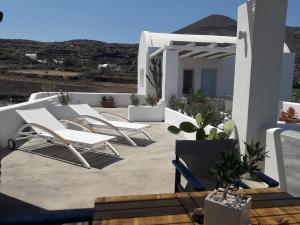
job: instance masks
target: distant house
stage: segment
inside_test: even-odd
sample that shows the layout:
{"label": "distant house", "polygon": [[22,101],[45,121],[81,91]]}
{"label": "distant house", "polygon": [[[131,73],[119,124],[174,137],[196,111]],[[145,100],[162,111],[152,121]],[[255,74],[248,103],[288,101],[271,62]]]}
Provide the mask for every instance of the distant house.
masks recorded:
{"label": "distant house", "polygon": [[[233,96],[235,64],[235,51],[237,37],[209,35],[167,34],[169,33],[152,33],[144,30],[141,35],[139,44],[138,63],[138,94],[156,94],[153,88],[145,75],[152,76],[149,68],[151,64],[151,59],[160,57],[162,61],[162,72],[163,76],[162,83],[162,97],[167,103],[172,95],[183,96],[188,93],[191,88],[195,90],[202,89],[205,95],[212,97],[216,97]],[[284,44],[283,52],[284,50],[282,72],[283,73],[280,90],[280,100],[289,100],[292,94],[292,87],[294,64],[294,54],[289,51],[288,47]]]}
{"label": "distant house", "polygon": [[117,71],[117,72],[121,71],[121,66],[119,66],[116,64],[110,64],[106,63],[108,64],[98,64],[97,68],[98,70],[109,69],[113,71]]}
{"label": "distant house", "polygon": [[53,59],[53,62],[56,64],[63,64],[65,62],[63,60],[55,59]]}
{"label": "distant house", "polygon": [[33,60],[37,60],[37,53],[26,53],[25,56]]}
{"label": "distant house", "polygon": [[36,61],[40,62],[38,63],[47,64],[48,62],[48,60],[46,59],[40,59]]}

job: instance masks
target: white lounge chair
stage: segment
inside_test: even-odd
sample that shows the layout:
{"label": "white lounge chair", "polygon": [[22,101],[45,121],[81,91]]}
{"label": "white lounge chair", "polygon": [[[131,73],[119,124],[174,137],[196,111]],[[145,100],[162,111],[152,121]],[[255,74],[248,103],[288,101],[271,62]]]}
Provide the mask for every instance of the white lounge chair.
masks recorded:
{"label": "white lounge chair", "polygon": [[[99,113],[88,105],[89,104],[79,104],[77,105],[69,105],[69,107],[79,116],[73,119],[80,122],[83,124],[88,125],[92,128],[94,127],[103,128],[107,128],[112,129],[119,133],[122,136],[133,146],[137,146],[137,144],[129,137],[140,133],[141,133],[145,135],[149,140],[153,140],[151,136],[143,129],[151,126],[148,124],[144,124],[131,122],[127,120],[127,119],[123,117],[113,113],[103,112]],[[125,122],[123,121],[115,121],[106,119],[102,114],[110,114],[125,120]],[[129,132],[130,133],[125,133],[125,132]]]}
{"label": "white lounge chair", "polygon": [[[15,148],[15,141],[20,140],[34,138],[42,138],[51,143],[62,145],[66,147],[71,151],[86,168],[90,168],[89,163],[83,158],[83,154],[104,145],[109,147],[115,155],[119,156],[119,154],[115,148],[108,142],[116,137],[112,136],[104,135],[93,133],[89,130],[83,126],[79,124],[73,123],[73,125],[76,125],[87,131],[72,130],[68,129],[53,116],[44,108],[39,109],[25,110],[17,110],[17,113],[22,117],[26,124],[22,126],[17,130],[15,134],[8,142],[8,146],[11,150]],[[76,147],[85,149],[83,151],[79,152],[74,148]],[[27,128],[31,128],[29,132]]]}

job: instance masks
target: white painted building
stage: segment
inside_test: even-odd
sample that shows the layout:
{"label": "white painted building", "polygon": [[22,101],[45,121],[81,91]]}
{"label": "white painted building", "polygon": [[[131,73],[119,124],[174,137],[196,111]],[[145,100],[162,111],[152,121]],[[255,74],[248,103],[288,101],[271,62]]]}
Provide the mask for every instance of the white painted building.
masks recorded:
{"label": "white painted building", "polygon": [[[152,33],[144,30],[141,35],[139,44],[138,63],[138,94],[155,94],[154,90],[147,79],[146,74],[150,77],[152,76],[149,68],[152,57],[161,57],[162,61],[163,80],[162,83],[162,97],[167,103],[171,95],[182,96],[188,92],[190,88],[203,90],[204,94],[211,97],[216,97],[233,96],[236,46],[237,38],[235,37],[208,35],[166,34],[168,33]],[[288,47],[284,45],[284,53],[282,71],[282,78],[280,90],[280,100],[290,100],[292,93],[292,87],[294,64],[294,54],[289,51]]]}

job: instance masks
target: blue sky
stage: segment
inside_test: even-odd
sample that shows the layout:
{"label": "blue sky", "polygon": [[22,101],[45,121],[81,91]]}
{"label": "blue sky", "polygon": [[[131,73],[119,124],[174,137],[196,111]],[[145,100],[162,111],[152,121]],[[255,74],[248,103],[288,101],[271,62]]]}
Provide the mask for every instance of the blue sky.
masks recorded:
{"label": "blue sky", "polygon": [[[58,41],[74,39],[91,39],[109,42],[138,43],[140,32],[144,30],[159,32],[171,32],[176,30],[209,15],[217,13],[236,18],[237,7],[247,0],[0,0],[0,10],[4,12],[4,19],[0,26],[0,38],[18,38],[45,41]],[[300,26],[300,18],[299,14],[300,6],[300,0],[289,0],[287,24],[293,26]]]}

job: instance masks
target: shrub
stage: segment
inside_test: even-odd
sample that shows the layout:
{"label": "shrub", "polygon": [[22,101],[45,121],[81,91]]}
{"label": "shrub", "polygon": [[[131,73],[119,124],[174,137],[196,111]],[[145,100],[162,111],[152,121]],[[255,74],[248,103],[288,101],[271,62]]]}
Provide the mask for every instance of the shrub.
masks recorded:
{"label": "shrub", "polygon": [[140,99],[135,95],[137,94],[132,93],[134,94],[131,94],[130,98],[132,105],[137,106],[140,104]]}
{"label": "shrub", "polygon": [[153,107],[155,104],[156,106],[157,101],[157,97],[151,95],[147,95],[145,99],[146,100],[146,104],[147,103]]}
{"label": "shrub", "polygon": [[183,110],[184,109],[185,101],[182,100],[184,99],[180,99],[178,98],[175,95],[171,96],[171,97],[169,101],[169,108],[173,110],[178,111],[179,109]]}
{"label": "shrub", "polygon": [[72,97],[70,96],[68,92],[61,90],[60,90],[58,94],[57,93],[58,99],[61,105],[67,105],[72,101]]}

